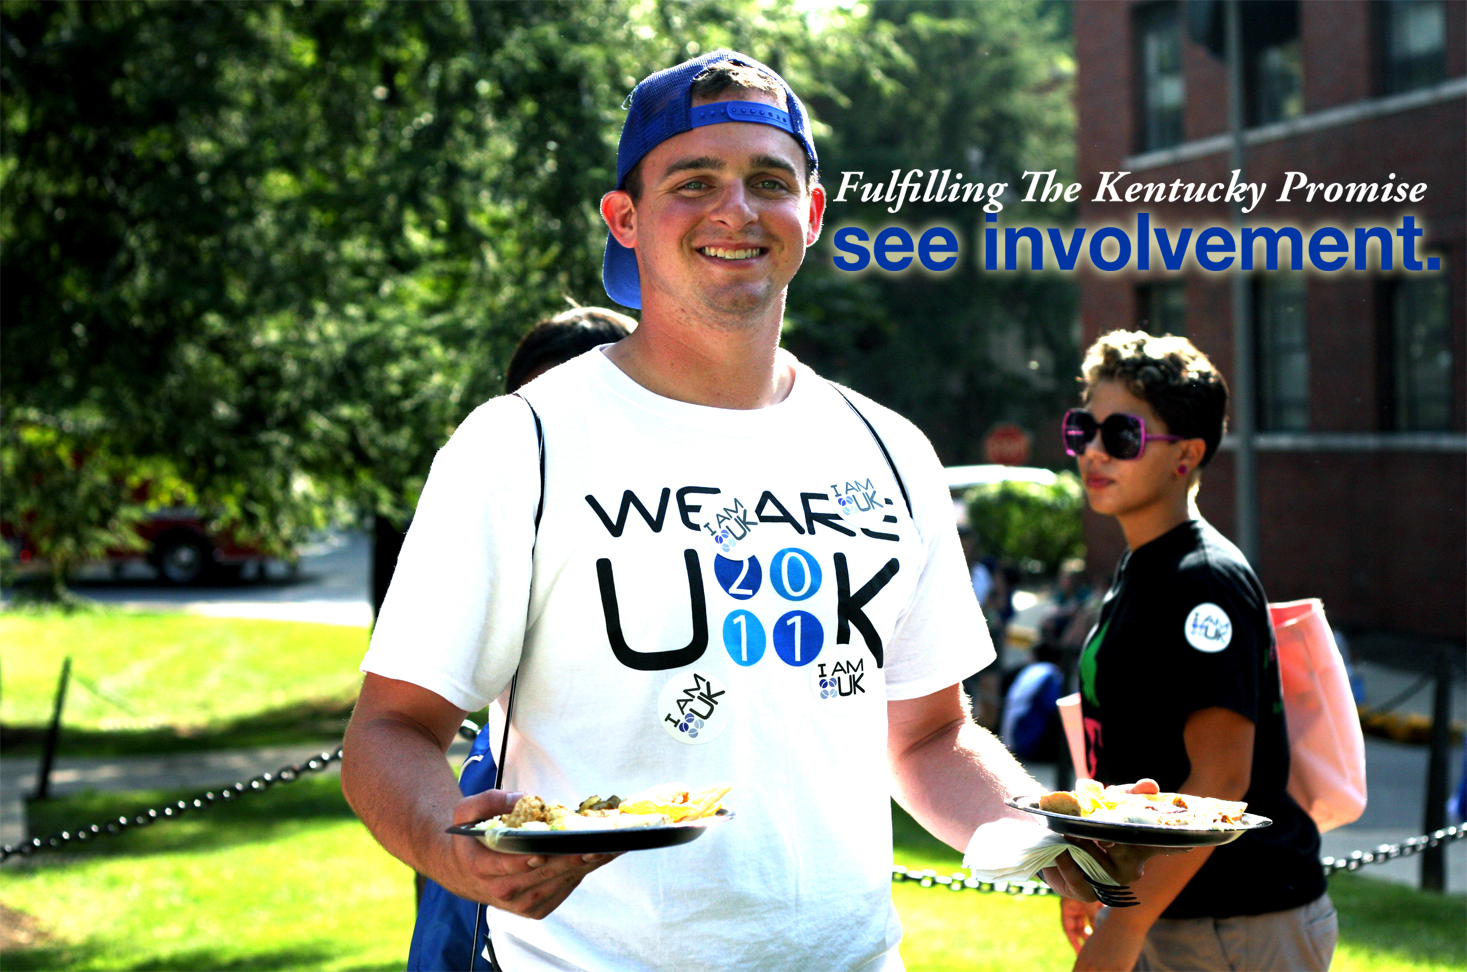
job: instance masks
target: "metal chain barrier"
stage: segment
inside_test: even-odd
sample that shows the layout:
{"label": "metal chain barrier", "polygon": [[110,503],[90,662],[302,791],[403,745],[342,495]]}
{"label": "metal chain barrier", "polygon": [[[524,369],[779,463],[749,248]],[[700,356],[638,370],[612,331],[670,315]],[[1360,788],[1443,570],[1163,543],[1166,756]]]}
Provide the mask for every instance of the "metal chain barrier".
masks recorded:
{"label": "metal chain barrier", "polygon": [[338,746],[334,752],[324,752],[299,764],[286,766],[274,773],[264,773],[246,782],[237,782],[218,791],[209,791],[191,800],[182,800],[129,817],[121,816],[108,822],[59,833],[46,838],[33,838],[18,845],[4,845],[0,850],[0,864],[16,855],[27,857],[41,850],[57,849],[70,843],[85,843],[97,837],[120,834],[131,828],[148,826],[160,821],[178,818],[189,811],[206,809],[220,802],[230,802],[248,794],[263,792],[278,784],[293,782],[308,773],[319,772],[342,758],[342,748]]}
{"label": "metal chain barrier", "polygon": [[1407,699],[1415,695],[1433,680],[1433,673],[1429,672],[1424,674],[1415,682],[1385,702],[1367,707],[1372,714],[1390,714]]}
{"label": "metal chain barrier", "polygon": [[[148,826],[162,820],[176,819],[188,811],[205,809],[219,802],[229,802],[247,794],[262,792],[278,784],[292,782],[311,772],[319,772],[342,758],[342,748],[338,746],[334,752],[324,752],[301,763],[222,788],[219,792],[209,791],[191,800],[182,800],[129,817],[121,816],[111,821],[0,848],[0,863],[16,855],[27,857],[41,850],[56,849],[70,843],[85,843],[97,837],[120,834],[131,828]],[[959,873],[940,875],[934,870],[912,870],[900,865],[893,865],[891,881],[953,891],[972,890],[984,893],[1003,893],[1015,896],[1049,896],[1057,893],[1040,881],[984,882]],[[1449,842],[1467,838],[1467,824],[1449,827],[1395,844],[1383,844],[1370,851],[1357,850],[1344,858],[1326,857],[1320,862],[1327,876],[1340,871],[1355,871],[1366,865],[1415,855]],[[467,737],[473,733],[467,723],[462,732]]]}
{"label": "metal chain barrier", "polygon": [[1354,871],[1367,864],[1383,863],[1388,860],[1415,855],[1449,842],[1467,837],[1467,824],[1460,824],[1442,829],[1429,834],[1411,838],[1398,844],[1380,844],[1372,851],[1355,851],[1344,858],[1325,857],[1321,862],[1327,876],[1342,870]]}
{"label": "metal chain barrier", "polygon": [[[1381,844],[1371,851],[1356,850],[1344,858],[1326,857],[1320,862],[1326,876],[1341,871],[1355,871],[1368,864],[1376,864],[1399,858],[1412,856],[1453,841],[1467,838],[1467,823],[1445,828],[1426,835],[1410,838],[1398,844]],[[940,875],[934,870],[912,870],[900,865],[893,865],[892,883],[915,883],[924,888],[942,888],[952,892],[972,890],[984,893],[1003,893],[1014,896],[1052,896],[1057,892],[1040,881],[1008,882],[984,882],[957,872],[950,875]]]}
{"label": "metal chain barrier", "polygon": [[1055,891],[1047,885],[1039,881],[1010,882],[1006,881],[990,882],[980,881],[956,872],[951,875],[939,875],[933,870],[912,870],[900,865],[893,865],[892,878],[894,883],[914,882],[923,887],[941,887],[951,891],[973,890],[985,893],[1004,893],[1015,896],[1041,896],[1056,895]]}

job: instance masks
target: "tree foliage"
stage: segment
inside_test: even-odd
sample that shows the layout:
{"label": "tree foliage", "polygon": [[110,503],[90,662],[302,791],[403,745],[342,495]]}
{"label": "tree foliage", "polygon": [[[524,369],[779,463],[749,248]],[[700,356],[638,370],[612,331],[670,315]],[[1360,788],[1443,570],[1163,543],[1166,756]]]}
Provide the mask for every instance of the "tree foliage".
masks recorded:
{"label": "tree foliage", "polygon": [[1054,575],[1065,561],[1084,554],[1082,515],[1084,504],[1083,490],[1076,474],[1067,471],[1059,474],[1053,483],[1048,485],[1024,481],[1006,481],[972,487],[965,495],[971,525],[984,553],[1016,565],[1025,565],[1033,571]]}
{"label": "tree foliage", "polygon": [[[604,236],[596,201],[612,183],[623,98],[646,73],[717,45],[742,49],[781,70],[812,107],[828,183],[843,169],[952,168],[1014,183],[1020,170],[1070,166],[1065,41],[1046,3],[879,1],[800,14],[773,0],[556,0],[273,3],[9,1],[0,8],[0,238],[0,317],[0,406],[7,424],[88,430],[109,453],[187,484],[215,516],[270,543],[285,543],[344,505],[401,519],[411,508],[435,451],[472,407],[499,391],[511,347],[533,320],[573,300],[606,303],[599,279]],[[1032,417],[1054,398],[1048,376],[1073,370],[1073,296],[1053,278],[982,276],[968,266],[938,279],[855,277],[831,269],[828,245],[813,252],[790,294],[788,342],[803,358],[913,417],[950,461],[968,460],[991,419]],[[926,215],[973,233],[976,210],[928,208]],[[891,221],[847,204],[830,215]]]}
{"label": "tree foliage", "polygon": [[[792,286],[790,345],[817,368],[862,390],[918,422],[948,464],[981,461],[981,437],[999,420],[1033,428],[1055,411],[1078,364],[1074,285],[1056,275],[980,272],[975,247],[984,212],[976,203],[926,203],[889,213],[887,203],[862,204],[850,195],[827,211],[826,241],[842,225],[853,223],[872,229],[900,223],[913,230],[937,223],[955,229],[963,252],[956,267],[941,274],[855,275],[834,268],[828,241]],[[845,170],[864,172],[867,180],[885,181],[893,170],[947,170],[969,182],[1008,183],[1001,224],[1059,221],[1072,216],[1071,206],[1015,203],[1023,193],[1022,172],[1052,170],[1073,181],[1072,63],[1068,37],[1050,5],[1000,0],[925,2],[875,1],[868,16],[853,23],[847,45],[861,57],[833,57],[821,64],[824,81],[812,105],[831,133],[821,141],[823,178],[833,197]]]}
{"label": "tree foliage", "polygon": [[[0,430],[0,457],[6,471],[5,489],[0,496],[0,517],[23,533],[29,544],[19,552],[28,555],[33,547],[45,552],[49,570],[49,596],[67,603],[65,584],[69,571],[83,562],[103,556],[110,550],[137,550],[143,545],[134,527],[142,515],[150,484],[131,457],[119,456],[91,429],[49,422],[36,415],[12,416]],[[7,546],[4,551],[7,570],[12,550]]]}
{"label": "tree foliage", "polygon": [[206,3],[6,4],[3,11],[4,176],[0,220],[5,239],[0,403],[100,423],[125,452],[169,458],[209,503],[260,530],[286,535],[316,521],[295,503],[304,476],[368,508],[399,511],[410,503],[434,451],[469,408],[497,391],[506,353],[526,324],[572,295],[587,301],[599,286],[596,198],[609,177],[625,64],[640,42],[614,8],[572,3],[326,3],[304,5]]}

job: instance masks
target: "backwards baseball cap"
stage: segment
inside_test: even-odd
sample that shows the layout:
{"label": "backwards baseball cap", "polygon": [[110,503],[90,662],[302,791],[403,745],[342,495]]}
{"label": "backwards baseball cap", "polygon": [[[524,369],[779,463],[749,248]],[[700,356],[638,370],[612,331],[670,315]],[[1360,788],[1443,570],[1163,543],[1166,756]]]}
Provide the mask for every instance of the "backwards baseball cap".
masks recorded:
{"label": "backwards baseball cap", "polygon": [[[651,75],[638,84],[629,97],[630,105],[618,146],[617,189],[624,189],[627,175],[653,148],[668,139],[699,126],[730,122],[746,122],[771,125],[791,134],[802,146],[813,170],[819,167],[803,104],[779,74],[751,57],[721,48]],[[709,67],[723,62],[752,68],[780,85],[786,95],[787,111],[762,102],[731,100],[692,107],[691,88],[693,81]],[[640,283],[635,251],[622,245],[608,232],[603,269],[603,282],[608,295],[618,303],[631,308],[641,308]]]}

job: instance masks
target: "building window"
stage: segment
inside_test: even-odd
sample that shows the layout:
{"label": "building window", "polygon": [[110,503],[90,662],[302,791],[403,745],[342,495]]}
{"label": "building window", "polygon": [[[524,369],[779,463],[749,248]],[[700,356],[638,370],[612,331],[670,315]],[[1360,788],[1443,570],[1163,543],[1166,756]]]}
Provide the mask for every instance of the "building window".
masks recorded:
{"label": "building window", "polygon": [[1309,366],[1306,319],[1306,283],[1302,273],[1265,275],[1257,284],[1256,303],[1258,426],[1263,431],[1306,431],[1309,427]]}
{"label": "building window", "polygon": [[1267,0],[1244,5],[1244,35],[1248,125],[1265,125],[1299,116],[1303,113],[1303,62],[1299,28],[1299,11],[1297,1]]}
{"label": "building window", "polygon": [[1445,79],[1445,35],[1446,17],[1445,4],[1439,0],[1382,0],[1377,6],[1380,31],[1381,85],[1384,94],[1395,94],[1433,85]]}
{"label": "building window", "polygon": [[1387,394],[1388,417],[1386,428],[1397,431],[1447,430],[1451,428],[1453,369],[1452,338],[1450,327],[1450,290],[1447,275],[1403,277],[1390,285],[1387,310],[1389,327]]}
{"label": "building window", "polygon": [[1138,91],[1140,99],[1139,111],[1141,122],[1138,132],[1138,151],[1152,151],[1178,144],[1183,140],[1183,116],[1185,89],[1182,67],[1182,49],[1178,5],[1172,2],[1150,4],[1137,8],[1136,17]]}
{"label": "building window", "polygon": [[1184,336],[1186,332],[1186,285],[1184,281],[1167,281],[1142,285],[1138,289],[1139,328],[1152,335],[1170,335]]}

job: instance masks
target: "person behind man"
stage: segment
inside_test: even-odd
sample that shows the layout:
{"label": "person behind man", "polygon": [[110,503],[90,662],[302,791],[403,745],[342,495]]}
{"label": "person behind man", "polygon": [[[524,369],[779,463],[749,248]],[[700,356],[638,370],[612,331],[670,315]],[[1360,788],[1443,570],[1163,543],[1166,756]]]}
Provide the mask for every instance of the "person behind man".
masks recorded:
{"label": "person behind man", "polygon": [[519,341],[505,372],[505,391],[510,395],[551,369],[599,346],[613,344],[630,334],[637,324],[635,319],[614,310],[591,306],[575,306],[538,321]]}
{"label": "person behind man", "polygon": [[[921,433],[896,414],[823,380],[778,347],[787,286],[819,233],[825,200],[803,106],[776,72],[741,54],[719,50],[650,76],[635,88],[618,150],[618,184],[600,203],[609,231],[603,280],[613,300],[642,310],[640,326],[620,343],[565,364],[471,414],[436,458],[363,667],[367,676],[344,744],[343,787],[354,809],[387,850],[461,896],[485,902],[499,961],[508,969],[899,969],[900,926],[890,900],[890,794],[950,846],[965,848],[978,825],[1014,814],[1003,799],[1040,788],[996,740],[967,720],[957,683],[992,659],[965,569],[939,460]],[[443,828],[507,811],[518,791],[461,797],[442,755],[464,714],[507,692],[515,687],[504,786],[566,803],[678,781],[695,788],[724,783],[736,817],[691,844],[620,856],[538,856],[501,855]],[[1068,855],[1045,878],[1063,892],[1093,898]],[[1138,874],[1142,853],[1118,847],[1111,865],[1124,882]]]}
{"label": "person behind man", "polygon": [[[636,327],[635,319],[606,308],[576,306],[537,322],[519,341],[505,372],[505,390],[509,395],[545,372],[592,349],[621,340]],[[477,903],[449,893],[444,887],[419,875],[420,894],[407,965],[408,972],[444,972],[451,969],[469,969],[471,956],[482,946]],[[488,723],[479,730],[459,776],[459,790],[465,797],[493,788],[496,772],[492,727]]]}
{"label": "person behind man", "polygon": [[1063,685],[1063,673],[1058,664],[1060,653],[1053,643],[1041,639],[1034,647],[1031,661],[1016,672],[1005,694],[1002,715],[1000,737],[1008,749],[1021,759],[1051,761],[1057,758],[1063,734],[1057,702]]}

